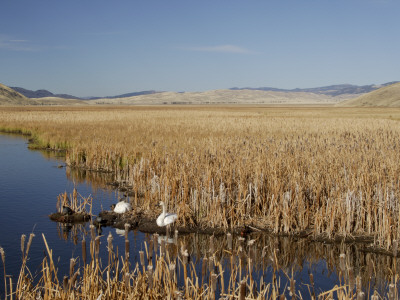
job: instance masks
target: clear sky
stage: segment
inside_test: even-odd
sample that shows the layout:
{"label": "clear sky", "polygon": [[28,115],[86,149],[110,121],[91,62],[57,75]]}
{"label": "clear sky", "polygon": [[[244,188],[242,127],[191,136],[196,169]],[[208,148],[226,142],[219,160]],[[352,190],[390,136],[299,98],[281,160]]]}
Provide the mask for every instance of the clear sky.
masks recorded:
{"label": "clear sky", "polygon": [[361,85],[400,80],[400,0],[394,0],[160,0],[0,0],[0,83],[34,90],[46,89],[54,93],[67,93],[78,96],[105,96],[145,90],[186,91],[199,91],[237,87],[252,87],[303,88],[345,83]]}

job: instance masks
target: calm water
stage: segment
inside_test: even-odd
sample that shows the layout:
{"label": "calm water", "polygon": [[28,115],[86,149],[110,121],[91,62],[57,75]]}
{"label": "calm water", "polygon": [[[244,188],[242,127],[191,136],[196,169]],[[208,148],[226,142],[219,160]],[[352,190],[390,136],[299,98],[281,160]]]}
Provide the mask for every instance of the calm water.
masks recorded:
{"label": "calm water", "polygon": [[[68,272],[70,258],[81,256],[81,241],[83,235],[87,235],[86,240],[90,240],[88,224],[75,228],[70,232],[48,218],[49,214],[56,211],[57,196],[65,191],[71,194],[74,186],[83,197],[93,196],[93,213],[97,214],[103,208],[107,209],[122,195],[108,188],[105,183],[114,179],[103,174],[78,171],[57,167],[64,164],[63,158],[46,152],[27,150],[27,140],[19,136],[5,135],[0,134],[0,210],[2,214],[0,218],[0,246],[4,248],[6,255],[6,272],[17,281],[21,260],[20,238],[22,234],[27,234],[27,240],[32,231],[35,235],[29,255],[30,259],[28,265],[32,273],[39,268],[44,256],[45,248],[41,233],[45,235],[58,266],[60,279]],[[279,249],[278,256],[280,268],[290,275],[294,270],[297,288],[303,291],[303,297],[308,298],[307,284],[309,283],[309,274],[313,273],[317,291],[326,290],[339,283],[337,273],[340,253],[345,253],[355,275],[360,274],[365,282],[371,275],[369,269],[371,264],[378,270],[374,273],[380,286],[385,285],[392,261],[386,257],[363,253],[362,246],[352,245],[328,245],[306,241],[298,241],[261,235],[253,235],[249,238],[256,240],[256,259],[253,277],[263,276],[267,281],[271,276],[271,250],[263,260],[259,259],[262,248]],[[209,236],[191,234],[180,238],[186,245],[197,269],[201,270],[201,259],[209,254]],[[137,262],[139,250],[144,250],[144,241],[149,239],[149,235],[132,230],[129,234],[132,264]],[[114,228],[103,228],[101,243],[101,251],[105,262],[107,261],[106,238],[111,230],[114,238],[114,247],[119,247],[122,256],[124,247],[124,238],[118,235]],[[218,259],[229,261],[225,256],[226,242],[225,237],[215,238],[214,242]],[[0,299],[4,292],[4,286],[0,283]],[[1,283],[3,279],[3,268],[0,268]],[[237,245],[237,237],[234,237],[234,245]]]}
{"label": "calm water", "polygon": [[[74,186],[83,197],[93,196],[93,213],[98,214],[102,207],[107,208],[119,198],[118,193],[109,189],[99,188],[97,183],[92,186],[89,182],[82,180],[82,173],[73,173],[65,168],[58,168],[59,165],[65,165],[62,157],[58,158],[45,152],[27,150],[27,140],[18,136],[0,134],[0,245],[5,250],[6,258],[6,272],[17,280],[21,263],[21,235],[26,233],[28,241],[29,234],[33,232],[35,236],[29,254],[29,268],[33,272],[39,267],[44,256],[45,247],[42,236],[44,234],[49,245],[53,251],[54,259],[58,261],[59,275],[67,274],[70,258],[81,256],[81,244],[73,241],[73,232],[68,233],[61,225],[51,221],[48,215],[56,211],[57,196],[65,191],[72,193]],[[144,234],[131,232],[131,247],[142,247]],[[114,228],[104,228],[102,242],[105,248],[107,234],[111,230],[114,236],[115,244],[122,245],[123,239],[118,239]],[[89,231],[88,223],[75,232],[80,243],[82,235]],[[4,286],[0,284],[0,294],[4,294]],[[0,276],[3,280],[3,268],[1,268]]]}

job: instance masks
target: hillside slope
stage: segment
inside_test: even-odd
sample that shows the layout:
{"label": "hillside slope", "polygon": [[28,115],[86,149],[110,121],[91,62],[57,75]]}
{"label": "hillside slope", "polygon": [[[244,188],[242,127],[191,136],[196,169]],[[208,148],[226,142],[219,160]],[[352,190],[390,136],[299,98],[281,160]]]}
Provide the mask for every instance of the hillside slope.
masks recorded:
{"label": "hillside slope", "polygon": [[249,90],[214,90],[202,92],[187,92],[183,93],[169,92],[162,92],[154,94],[112,99],[99,99],[87,101],[90,104],[135,105],[151,105],[174,104],[261,104],[284,105],[289,105],[293,104],[297,105],[324,104],[334,104],[354,96],[355,95],[342,95],[339,97],[334,97],[320,94],[300,92],[281,92],[271,91]]}
{"label": "hillside slope", "polygon": [[32,104],[30,100],[24,96],[10,88],[2,84],[0,84],[0,105],[28,105]]}
{"label": "hillside slope", "polygon": [[400,107],[400,83],[397,83],[390,85],[371,92],[360,96],[359,97],[338,103],[337,106],[350,107]]}

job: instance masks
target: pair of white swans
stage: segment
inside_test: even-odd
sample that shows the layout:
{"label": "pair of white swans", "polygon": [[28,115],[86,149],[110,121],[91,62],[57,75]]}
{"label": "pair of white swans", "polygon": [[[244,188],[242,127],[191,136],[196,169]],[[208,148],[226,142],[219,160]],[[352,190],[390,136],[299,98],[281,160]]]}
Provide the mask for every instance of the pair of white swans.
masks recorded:
{"label": "pair of white swans", "polygon": [[[177,220],[177,214],[173,213],[167,213],[166,211],[165,204],[162,200],[159,205],[162,206],[163,211],[162,212],[157,219],[156,222],[159,227],[163,227],[169,225],[173,223]],[[114,213],[122,214],[127,212],[131,210],[132,208],[131,204],[126,202],[123,200],[119,202],[118,202],[113,209]]]}

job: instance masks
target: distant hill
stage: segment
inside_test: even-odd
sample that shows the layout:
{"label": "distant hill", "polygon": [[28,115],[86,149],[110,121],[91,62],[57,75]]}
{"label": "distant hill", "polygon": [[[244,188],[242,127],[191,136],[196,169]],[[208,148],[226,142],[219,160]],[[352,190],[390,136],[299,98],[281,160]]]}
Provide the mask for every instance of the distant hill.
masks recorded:
{"label": "distant hill", "polygon": [[252,90],[272,91],[285,92],[302,92],[320,94],[336,97],[336,96],[356,94],[362,94],[371,92],[384,86],[391,85],[397,82],[390,82],[385,84],[377,85],[368,85],[360,86],[347,84],[335,85],[320,87],[299,89],[301,88],[291,89],[280,89],[268,87],[252,88],[233,88],[230,90],[245,90],[243,89]]}
{"label": "distant hill", "polygon": [[28,98],[35,98],[54,97],[68,99],[81,99],[78,97],[66,94],[54,94],[47,90],[45,90],[43,89],[34,91],[25,89],[20,87],[10,87],[14,90],[18,92]]}
{"label": "distant hill", "polygon": [[32,104],[30,100],[21,94],[10,88],[4,85],[0,84],[0,105],[28,105]]}
{"label": "distant hill", "polygon": [[334,97],[327,95],[313,93],[299,92],[286,92],[272,91],[250,90],[211,90],[202,92],[162,92],[154,94],[108,99],[99,99],[87,101],[88,104],[129,105],[181,105],[185,104],[190,105],[217,104],[254,104],[277,105],[332,105],[350,97],[346,96],[342,96]]}
{"label": "distant hill", "polygon": [[128,93],[114,96],[98,97],[93,97],[83,98],[81,99],[87,100],[91,100],[106,99],[110,99],[123,98],[139,96],[144,95],[148,95],[152,94],[161,93],[158,91],[150,90],[148,91],[144,91]]}
{"label": "distant hill", "polygon": [[159,92],[153,90],[136,92],[128,93],[114,96],[98,97],[91,97],[83,98],[67,94],[54,94],[51,92],[47,90],[43,89],[37,90],[35,91],[26,89],[19,87],[12,87],[10,88],[14,90],[28,98],[53,98],[74,99],[87,100],[108,99],[121,98],[145,95],[158,93]]}
{"label": "distant hill", "polygon": [[87,104],[94,105],[98,104],[125,105],[138,105],[203,104],[256,104],[279,105],[329,105],[352,106],[400,106],[400,82],[392,82],[379,85],[367,85],[361,86],[346,84],[300,89],[280,89],[267,87],[255,88],[235,88],[224,90],[213,90],[201,92],[161,92],[152,90],[128,93],[115,96],[82,98],[64,94],[54,94],[46,90],[31,91],[23,88],[11,88],[1,85],[0,96],[0,104],[17,105],[83,105]]}
{"label": "distant hill", "polygon": [[381,88],[360,96],[356,98],[341,102],[337,106],[354,107],[400,107],[400,82],[398,82]]}

